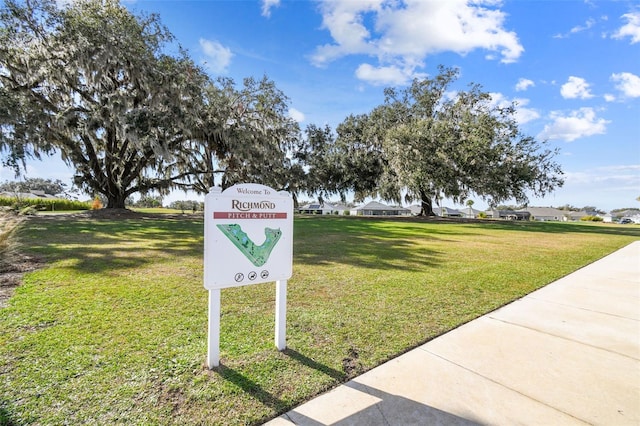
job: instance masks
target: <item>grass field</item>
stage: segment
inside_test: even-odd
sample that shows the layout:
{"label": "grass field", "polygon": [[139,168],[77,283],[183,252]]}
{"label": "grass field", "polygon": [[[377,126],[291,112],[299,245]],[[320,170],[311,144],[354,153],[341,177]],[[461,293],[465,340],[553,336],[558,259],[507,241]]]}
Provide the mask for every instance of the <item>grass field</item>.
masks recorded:
{"label": "grass field", "polygon": [[30,252],[43,257],[47,265],[27,275],[6,308],[0,309],[0,425],[53,424],[259,424],[309,398],[480,315],[497,308],[640,238],[640,227],[604,224],[480,222],[467,223],[327,217],[297,217],[294,226],[294,273],[288,287],[287,350],[279,353],[273,343],[275,285],[263,284],[222,290],[221,367],[213,371],[206,370],[207,293],[202,284],[203,222],[198,216],[172,217],[147,217],[114,220],[56,216],[29,219],[21,237]]}

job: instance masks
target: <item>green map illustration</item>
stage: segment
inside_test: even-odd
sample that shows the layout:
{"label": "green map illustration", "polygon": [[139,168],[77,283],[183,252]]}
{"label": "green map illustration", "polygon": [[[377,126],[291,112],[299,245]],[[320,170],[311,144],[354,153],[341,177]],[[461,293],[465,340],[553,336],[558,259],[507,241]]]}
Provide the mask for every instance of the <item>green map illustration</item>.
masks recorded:
{"label": "green map illustration", "polygon": [[257,267],[264,265],[267,261],[272,251],[282,234],[281,229],[264,228],[266,238],[262,245],[258,246],[251,240],[238,224],[218,224],[217,226],[242,253]]}

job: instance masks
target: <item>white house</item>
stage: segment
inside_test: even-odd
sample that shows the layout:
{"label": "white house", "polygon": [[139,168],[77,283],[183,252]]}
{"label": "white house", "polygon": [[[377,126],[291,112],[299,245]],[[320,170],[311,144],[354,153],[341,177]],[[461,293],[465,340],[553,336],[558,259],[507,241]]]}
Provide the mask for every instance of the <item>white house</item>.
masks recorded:
{"label": "white house", "polygon": [[569,212],[549,207],[529,207],[522,211],[528,211],[531,215],[531,220],[544,221],[561,221],[565,220],[565,216]]}
{"label": "white house", "polygon": [[469,206],[464,208],[459,210],[459,211],[462,215],[462,217],[467,218],[477,218],[478,216],[481,212],[480,210],[473,209],[473,208]]}
{"label": "white house", "polygon": [[411,210],[400,206],[390,206],[374,201],[368,203],[351,210],[351,215],[376,216],[406,216],[411,215]]}
{"label": "white house", "polygon": [[463,215],[461,212],[455,209],[450,208],[446,207],[434,207],[433,210],[436,215],[442,217],[462,217]]}
{"label": "white house", "polygon": [[342,204],[320,203],[309,203],[298,208],[299,213],[328,215],[333,214],[343,215],[345,211],[349,211],[349,207]]}

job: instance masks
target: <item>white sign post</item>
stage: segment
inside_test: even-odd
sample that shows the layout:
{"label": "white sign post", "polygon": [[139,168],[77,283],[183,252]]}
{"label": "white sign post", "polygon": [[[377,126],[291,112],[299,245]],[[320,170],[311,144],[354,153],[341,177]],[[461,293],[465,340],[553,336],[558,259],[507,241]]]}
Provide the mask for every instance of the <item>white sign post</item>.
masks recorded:
{"label": "white sign post", "polygon": [[204,287],[209,290],[208,346],[207,365],[210,369],[219,366],[220,320],[220,294],[222,288],[276,281],[275,345],[280,350],[286,349],[286,284],[292,273],[293,237],[293,201],[289,193],[276,191],[266,186],[257,184],[238,184],[223,191],[219,188],[213,188],[205,198]]}

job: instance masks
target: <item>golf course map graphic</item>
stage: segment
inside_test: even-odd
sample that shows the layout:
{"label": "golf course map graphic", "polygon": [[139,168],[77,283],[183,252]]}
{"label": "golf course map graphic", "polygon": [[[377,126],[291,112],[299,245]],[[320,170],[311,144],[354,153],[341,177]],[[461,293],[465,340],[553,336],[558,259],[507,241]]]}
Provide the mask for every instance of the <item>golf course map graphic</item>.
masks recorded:
{"label": "golf course map graphic", "polygon": [[258,246],[251,240],[238,224],[218,224],[217,226],[242,253],[257,267],[264,265],[267,261],[272,251],[282,234],[281,229],[264,228],[266,238],[262,245]]}

